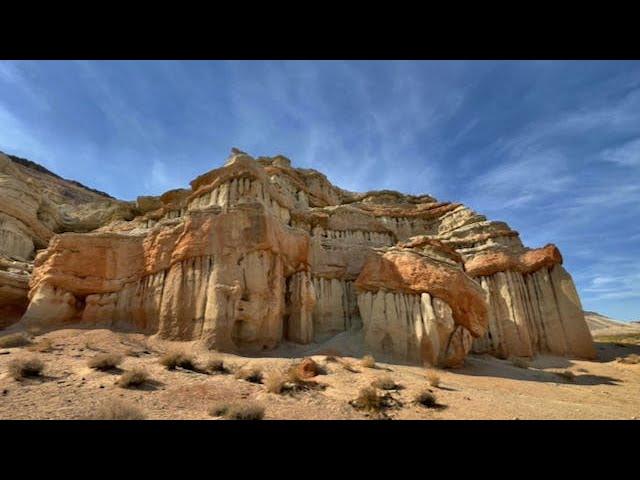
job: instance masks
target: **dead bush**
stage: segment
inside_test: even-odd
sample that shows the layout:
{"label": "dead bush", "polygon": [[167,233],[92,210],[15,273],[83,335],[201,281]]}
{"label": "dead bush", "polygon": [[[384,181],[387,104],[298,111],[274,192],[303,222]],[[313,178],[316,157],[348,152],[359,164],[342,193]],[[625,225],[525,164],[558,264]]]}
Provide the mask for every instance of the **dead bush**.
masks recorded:
{"label": "dead bush", "polygon": [[416,395],[414,399],[415,403],[424,407],[429,408],[434,408],[438,406],[437,401],[435,395],[427,389],[421,391]]}
{"label": "dead bush", "polygon": [[440,376],[435,372],[432,371],[428,373],[426,377],[429,384],[430,385],[435,388],[439,387],[440,383]]}
{"label": "dead bush", "polygon": [[380,411],[383,407],[382,397],[377,392],[376,388],[372,387],[365,387],[360,390],[358,396],[352,403],[353,406],[359,409],[373,411]]}
{"label": "dead bush", "polygon": [[224,416],[228,419],[237,420],[259,420],[263,419],[265,412],[265,408],[259,403],[251,401],[243,401],[230,405]]}
{"label": "dead bush", "polygon": [[273,371],[268,373],[265,377],[264,383],[266,387],[267,392],[271,393],[280,394],[284,392],[287,380],[286,376],[277,371]]}
{"label": "dead bush", "polygon": [[8,368],[10,376],[16,380],[20,380],[26,377],[36,377],[41,375],[44,368],[44,365],[42,361],[36,357],[26,357],[13,360],[9,363]]}
{"label": "dead bush", "polygon": [[134,368],[131,370],[127,371],[121,375],[116,384],[122,388],[126,388],[139,387],[148,382],[150,379],[149,375],[145,369],[139,368]]}
{"label": "dead bush", "polygon": [[371,385],[375,388],[383,390],[393,390],[398,388],[398,386],[391,376],[387,375],[379,378],[373,381]]}
{"label": "dead bush", "polygon": [[376,363],[375,358],[371,355],[365,355],[361,360],[360,362],[362,367],[369,368],[374,368],[376,367]]}
{"label": "dead bush", "polygon": [[205,365],[205,371],[209,373],[228,373],[229,371],[225,366],[224,361],[219,358],[215,357],[208,359]]}
{"label": "dead bush", "polygon": [[244,367],[240,369],[235,373],[235,378],[247,381],[253,383],[262,383],[263,375],[261,369],[257,367]]}
{"label": "dead bush", "polygon": [[112,399],[106,401],[100,405],[94,414],[90,419],[99,420],[144,420],[146,417],[142,411],[142,410],[135,406],[117,399]]}
{"label": "dead bush", "polygon": [[96,370],[105,371],[112,370],[116,368],[123,360],[123,356],[119,354],[111,353],[106,353],[102,354],[99,354],[91,358],[87,361],[87,365],[91,368]]}
{"label": "dead bush", "polygon": [[265,408],[256,402],[250,401],[242,401],[235,403],[220,401],[211,405],[208,412],[210,416],[217,417],[222,417],[233,420],[261,420],[264,416],[265,412]]}
{"label": "dead bush", "polygon": [[210,416],[217,417],[224,416],[229,409],[229,402],[219,401],[212,404],[209,409],[208,412]]}
{"label": "dead bush", "polygon": [[24,346],[29,345],[33,342],[31,340],[26,334],[20,332],[21,333],[16,333],[7,335],[0,337],[0,348],[15,348]]}
{"label": "dead bush", "polygon": [[185,352],[175,351],[171,351],[164,354],[160,359],[160,363],[164,366],[169,370],[174,370],[178,367],[187,370],[198,371],[196,364],[195,359],[192,355]]}

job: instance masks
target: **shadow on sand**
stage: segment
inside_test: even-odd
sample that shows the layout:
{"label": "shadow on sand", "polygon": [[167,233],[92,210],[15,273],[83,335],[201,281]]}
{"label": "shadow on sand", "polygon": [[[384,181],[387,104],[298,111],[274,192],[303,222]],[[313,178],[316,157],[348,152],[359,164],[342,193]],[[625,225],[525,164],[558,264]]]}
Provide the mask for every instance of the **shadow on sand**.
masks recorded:
{"label": "shadow on sand", "polygon": [[618,358],[624,358],[630,355],[640,355],[640,345],[628,343],[616,342],[598,342],[596,339],[595,345],[598,357],[596,361],[603,362],[609,362],[614,361]]}
{"label": "shadow on sand", "polygon": [[560,384],[569,384],[589,386],[598,385],[620,385],[622,380],[607,376],[577,373],[573,372],[573,376],[566,376],[562,374],[562,370],[550,371],[545,369],[550,368],[560,369],[570,367],[573,363],[567,358],[546,356],[533,361],[530,368],[519,368],[504,360],[474,356],[470,356],[465,367],[455,370],[456,373],[463,375],[493,377],[524,381]]}

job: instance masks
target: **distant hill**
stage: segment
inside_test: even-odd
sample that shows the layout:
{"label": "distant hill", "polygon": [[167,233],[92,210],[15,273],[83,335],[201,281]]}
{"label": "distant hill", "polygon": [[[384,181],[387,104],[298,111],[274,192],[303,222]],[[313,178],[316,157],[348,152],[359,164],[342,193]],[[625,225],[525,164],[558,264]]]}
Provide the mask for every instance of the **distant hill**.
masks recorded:
{"label": "distant hill", "polygon": [[65,179],[54,173],[42,166],[33,161],[12,155],[5,153],[0,151],[0,153],[3,153],[13,161],[25,167],[30,169],[53,177],[59,179],[77,186],[101,196],[111,199],[115,198],[106,193],[99,190],[88,187],[77,181],[73,180]]}
{"label": "distant hill", "polygon": [[617,320],[612,319],[604,315],[594,312],[588,311],[584,311],[585,317],[590,330],[593,331],[613,327],[622,327],[629,326],[629,322],[624,322]]}

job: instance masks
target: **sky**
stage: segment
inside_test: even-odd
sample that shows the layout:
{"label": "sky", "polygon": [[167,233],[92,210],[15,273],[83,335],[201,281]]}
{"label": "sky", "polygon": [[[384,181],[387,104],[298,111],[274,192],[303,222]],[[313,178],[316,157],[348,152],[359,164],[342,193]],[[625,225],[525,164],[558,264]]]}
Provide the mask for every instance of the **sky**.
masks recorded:
{"label": "sky", "polygon": [[200,174],[222,165],[234,146],[254,156],[286,155],[298,167],[318,169],[339,187],[353,191],[391,189],[414,194],[430,194],[442,201],[462,202],[492,220],[505,221],[519,233],[526,246],[539,247],[555,242],[563,254],[564,264],[576,282],[584,308],[624,320],[640,320],[640,62],[604,61],[63,61],[0,61],[0,151],[34,160],[58,174],[125,200],[183,187]]}

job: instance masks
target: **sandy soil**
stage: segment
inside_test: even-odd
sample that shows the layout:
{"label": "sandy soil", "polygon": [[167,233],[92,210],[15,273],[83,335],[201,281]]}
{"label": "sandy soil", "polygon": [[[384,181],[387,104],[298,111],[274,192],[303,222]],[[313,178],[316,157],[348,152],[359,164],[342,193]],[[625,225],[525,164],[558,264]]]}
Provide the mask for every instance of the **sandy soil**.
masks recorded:
{"label": "sandy soil", "polygon": [[[598,361],[582,361],[542,355],[530,362],[530,369],[518,368],[506,360],[470,355],[464,368],[453,370],[437,370],[441,382],[438,388],[429,386],[426,375],[434,370],[379,362],[376,368],[363,368],[356,357],[342,357],[339,362],[326,362],[326,355],[313,355],[314,360],[326,367],[327,373],[314,378],[324,389],[280,395],[267,392],[265,386],[237,379],[231,374],[205,374],[181,370],[169,371],[157,362],[163,352],[178,346],[191,348],[202,361],[212,354],[192,344],[165,342],[139,334],[117,333],[106,330],[66,329],[45,333],[34,340],[51,339],[54,348],[47,352],[31,352],[28,347],[0,349],[0,419],[83,419],[92,417],[100,404],[115,398],[142,408],[149,419],[211,419],[207,412],[210,405],[217,400],[231,401],[254,400],[266,407],[265,419],[366,419],[372,417],[350,405],[360,389],[380,377],[388,375],[402,387],[390,393],[397,405],[384,413],[391,419],[640,419],[640,364],[617,363],[616,358],[640,353],[640,339],[622,337],[614,342],[609,337],[597,344],[599,356]],[[244,365],[258,366],[265,371],[287,368],[292,362],[309,353],[330,353],[335,343],[302,351],[289,345],[266,357],[249,358],[226,354],[214,354],[234,369]],[[14,358],[37,355],[45,364],[44,377],[17,381],[8,374],[8,364]],[[144,367],[155,381],[139,389],[124,389],[114,384],[123,371],[135,367]],[[126,356],[118,372],[102,372],[89,369],[87,360],[101,352],[119,352]],[[440,408],[428,409],[412,403],[415,393],[429,387],[436,396]],[[554,372],[569,370],[576,376],[572,382]],[[346,371],[342,363],[351,363],[357,372]]]}

